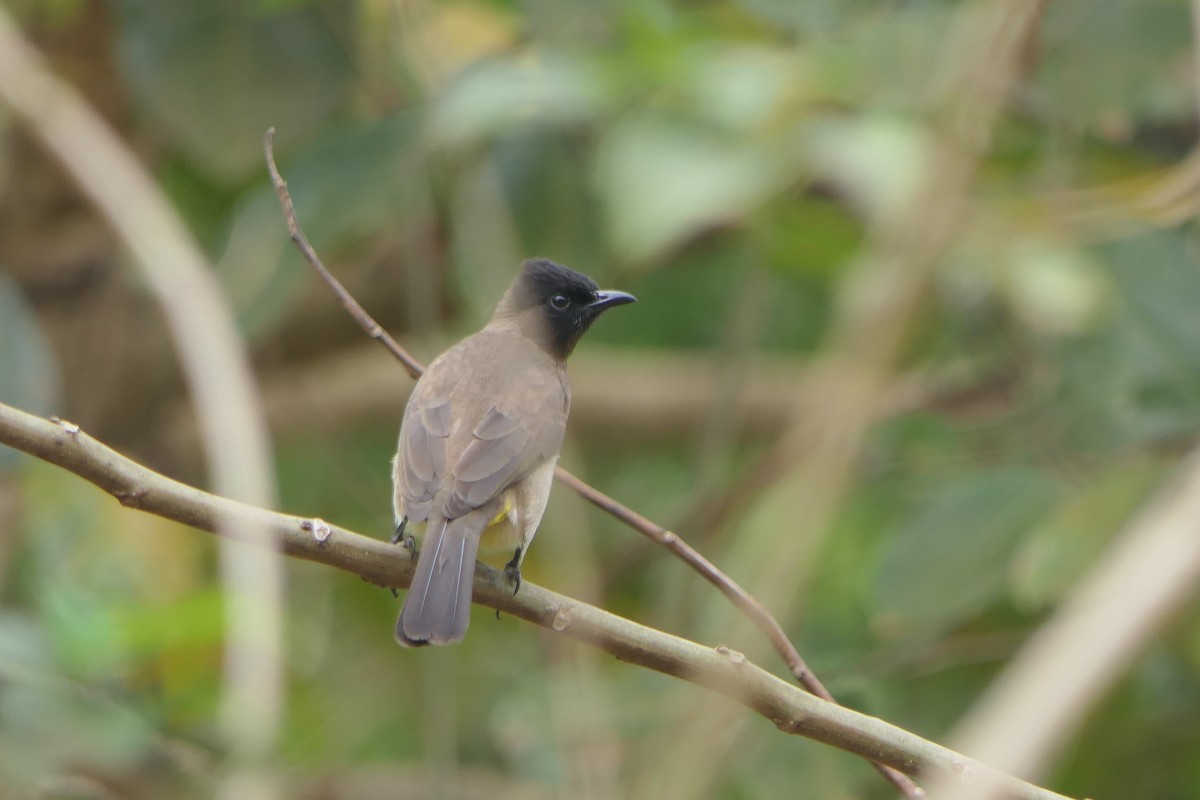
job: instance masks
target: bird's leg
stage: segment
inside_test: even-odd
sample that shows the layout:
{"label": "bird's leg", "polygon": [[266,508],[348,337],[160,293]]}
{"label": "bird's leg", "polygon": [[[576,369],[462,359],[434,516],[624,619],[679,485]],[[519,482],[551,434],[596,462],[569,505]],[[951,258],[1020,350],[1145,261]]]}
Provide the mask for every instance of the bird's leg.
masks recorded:
{"label": "bird's leg", "polygon": [[[398,544],[409,551],[413,559],[417,558],[418,553],[415,540],[412,535],[405,532],[408,521],[407,516],[404,516],[396,528],[390,540],[393,545]],[[393,597],[399,597],[398,592],[394,587],[391,590]]]}
{"label": "bird's leg", "polygon": [[516,547],[513,558],[505,565],[504,571],[507,576],[514,585],[513,595],[515,596],[519,590],[521,583],[520,563],[522,552],[522,547]]}
{"label": "bird's leg", "polygon": [[[504,572],[509,579],[514,585],[514,597],[519,590],[521,582],[521,577],[519,565],[521,558],[522,548],[518,547],[515,551],[512,559],[505,565]],[[497,620],[501,619],[499,609],[495,611]]]}
{"label": "bird's leg", "polygon": [[400,522],[391,538],[391,544],[399,544],[404,548],[410,551],[411,557],[415,559],[418,553],[414,537],[410,534],[406,534],[406,528],[408,521],[407,515]]}
{"label": "bird's leg", "polygon": [[407,516],[404,516],[397,526],[394,533],[391,538],[391,544],[397,544],[404,538],[404,534],[407,523]]}

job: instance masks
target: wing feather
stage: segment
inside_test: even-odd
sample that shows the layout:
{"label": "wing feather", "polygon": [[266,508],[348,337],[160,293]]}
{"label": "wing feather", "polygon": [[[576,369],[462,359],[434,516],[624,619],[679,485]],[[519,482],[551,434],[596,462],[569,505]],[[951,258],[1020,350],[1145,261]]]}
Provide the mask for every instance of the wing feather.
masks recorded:
{"label": "wing feather", "polygon": [[548,459],[554,457],[560,449],[565,428],[565,415],[562,411],[562,401],[544,393],[538,393],[532,408],[523,408],[520,413],[494,404],[488,410],[473,432],[471,441],[451,469],[454,484],[445,505],[445,512],[448,517],[458,516],[483,505],[507,488],[525,478]]}
{"label": "wing feather", "polygon": [[[485,331],[467,339],[435,360],[410,397],[401,430],[401,456],[397,461],[397,495],[408,518],[421,522],[438,513],[451,521],[483,506],[556,455],[561,447],[569,402],[569,390],[564,373],[528,341],[507,335],[489,334]],[[487,357],[481,357],[481,348],[487,348]]]}
{"label": "wing feather", "polygon": [[429,397],[418,391],[414,393],[407,407],[401,431],[403,454],[402,458],[404,511],[411,520],[420,521],[428,518],[429,510],[447,472],[447,451],[451,425],[451,403],[449,397],[441,395]]}

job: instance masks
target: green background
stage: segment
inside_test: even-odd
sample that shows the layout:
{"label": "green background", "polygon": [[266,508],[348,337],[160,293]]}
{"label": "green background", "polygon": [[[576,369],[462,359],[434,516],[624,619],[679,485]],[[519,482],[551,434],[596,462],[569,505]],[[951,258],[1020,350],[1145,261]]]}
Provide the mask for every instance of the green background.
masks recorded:
{"label": "green background", "polygon": [[[547,255],[641,299],[598,322],[572,360],[576,399],[563,464],[682,537],[738,579],[738,560],[774,547],[806,508],[765,521],[749,515],[758,493],[716,513],[787,430],[805,368],[826,341],[838,289],[880,214],[899,201],[937,155],[925,115],[954,18],[964,4],[946,1],[526,2],[29,0],[9,5],[61,76],[79,88],[145,162],[212,260],[235,309],[267,398],[284,511],[323,518],[384,539],[391,531],[389,468],[408,378],[360,333],[291,248],[261,158],[261,134],[275,125],[279,158],[310,240],[368,310],[424,360],[482,324],[523,257]],[[1050,4],[978,176],[896,380],[894,409],[872,428],[830,532],[785,589],[746,585],[795,604],[779,611],[800,651],[841,701],[939,742],[1186,451],[1200,426],[1200,273],[1191,196],[1163,199],[1162,185],[1187,173],[1197,109],[1189,3],[1173,0],[1062,0]],[[708,775],[701,797],[891,797],[891,790],[863,762],[750,717],[708,753],[672,749],[681,731],[729,702],[480,608],[462,646],[414,653],[392,643],[393,597],[345,574],[299,562],[287,564],[287,706],[277,768],[295,797],[626,797],[691,765]],[[222,656],[222,599],[212,538],[129,510],[65,472],[0,449],[0,782],[20,792],[64,776],[87,776],[135,797],[206,797],[228,765],[215,729]],[[0,400],[42,414],[57,413],[150,466],[193,483],[205,480],[187,399],[161,317],[111,235],[63,174],[9,118],[0,117]],[[1047,784],[1074,797],[1179,799],[1200,796],[1200,616],[1193,607],[1157,636],[1062,752]],[[558,487],[524,570],[528,579],[705,644],[754,640],[747,631],[716,628],[721,599],[678,561]]]}

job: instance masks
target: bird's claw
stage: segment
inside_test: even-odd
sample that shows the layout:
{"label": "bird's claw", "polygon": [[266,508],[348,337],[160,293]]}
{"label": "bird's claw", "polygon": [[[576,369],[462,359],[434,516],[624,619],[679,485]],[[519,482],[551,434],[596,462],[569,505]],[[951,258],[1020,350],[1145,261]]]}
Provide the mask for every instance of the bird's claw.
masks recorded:
{"label": "bird's claw", "polygon": [[504,572],[514,586],[513,595],[515,596],[519,591],[521,583],[521,574],[519,566],[521,553],[521,548],[517,548],[512,559],[505,565]]}
{"label": "bird's claw", "polygon": [[408,518],[404,517],[397,527],[390,540],[393,545],[398,544],[409,551],[413,559],[417,558],[418,553],[414,537],[410,534],[406,534],[406,527],[408,522]]}
{"label": "bird's claw", "polygon": [[[395,545],[399,545],[410,552],[410,558],[415,559],[418,553],[414,537],[410,534],[405,533],[408,520],[406,515],[397,526],[390,540],[391,544]],[[396,588],[391,588],[390,590],[394,598],[399,598],[399,593]]]}

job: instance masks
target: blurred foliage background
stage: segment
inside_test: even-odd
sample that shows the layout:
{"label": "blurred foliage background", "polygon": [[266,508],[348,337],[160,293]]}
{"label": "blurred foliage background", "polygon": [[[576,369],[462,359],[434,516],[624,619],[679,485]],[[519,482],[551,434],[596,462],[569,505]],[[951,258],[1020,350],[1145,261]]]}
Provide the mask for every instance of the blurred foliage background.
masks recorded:
{"label": "blurred foliage background", "polygon": [[[946,0],[732,0],[728,3],[373,0],[25,0],[10,4],[31,38],[136,149],[214,261],[253,354],[274,435],[283,509],[387,537],[391,528],[388,464],[409,383],[402,370],[362,335],[292,250],[262,164],[261,134],[274,124],[280,161],[312,243],[370,311],[424,360],[481,324],[523,257],[552,256],[642,300],[597,324],[574,358],[575,404],[563,463],[611,495],[679,533],[720,565],[788,536],[787,521],[740,523],[769,474],[758,468],[787,427],[806,365],[825,337],[839,283],[878,214],[900,202],[937,153],[922,114],[957,3]],[[1200,202],[1191,12],[1183,0],[1057,0],[1049,8],[922,319],[885,419],[873,429],[850,496],[780,612],[800,650],[841,701],[933,739],[942,737],[1191,443],[1200,425],[1200,281],[1194,213]],[[288,563],[287,712],[278,765],[294,797],[623,797],[678,769],[701,769],[706,797],[889,797],[892,791],[861,761],[750,719],[706,754],[671,749],[680,729],[726,701],[480,609],[461,647],[409,653],[392,643],[393,597],[345,575],[302,563]],[[0,785],[65,797],[205,797],[225,765],[213,722],[220,686],[222,602],[212,538],[131,511],[59,469],[0,450]],[[41,414],[60,413],[124,452],[177,478],[203,482],[194,425],[162,319],[105,226],[56,165],[0,114],[0,400]],[[1200,795],[1200,613],[1179,617],[1098,709],[1058,763],[1050,785],[1076,797],[1190,798]],[[713,632],[708,621],[722,601],[680,563],[559,488],[526,564],[527,578],[680,635],[737,644],[748,632]]]}

